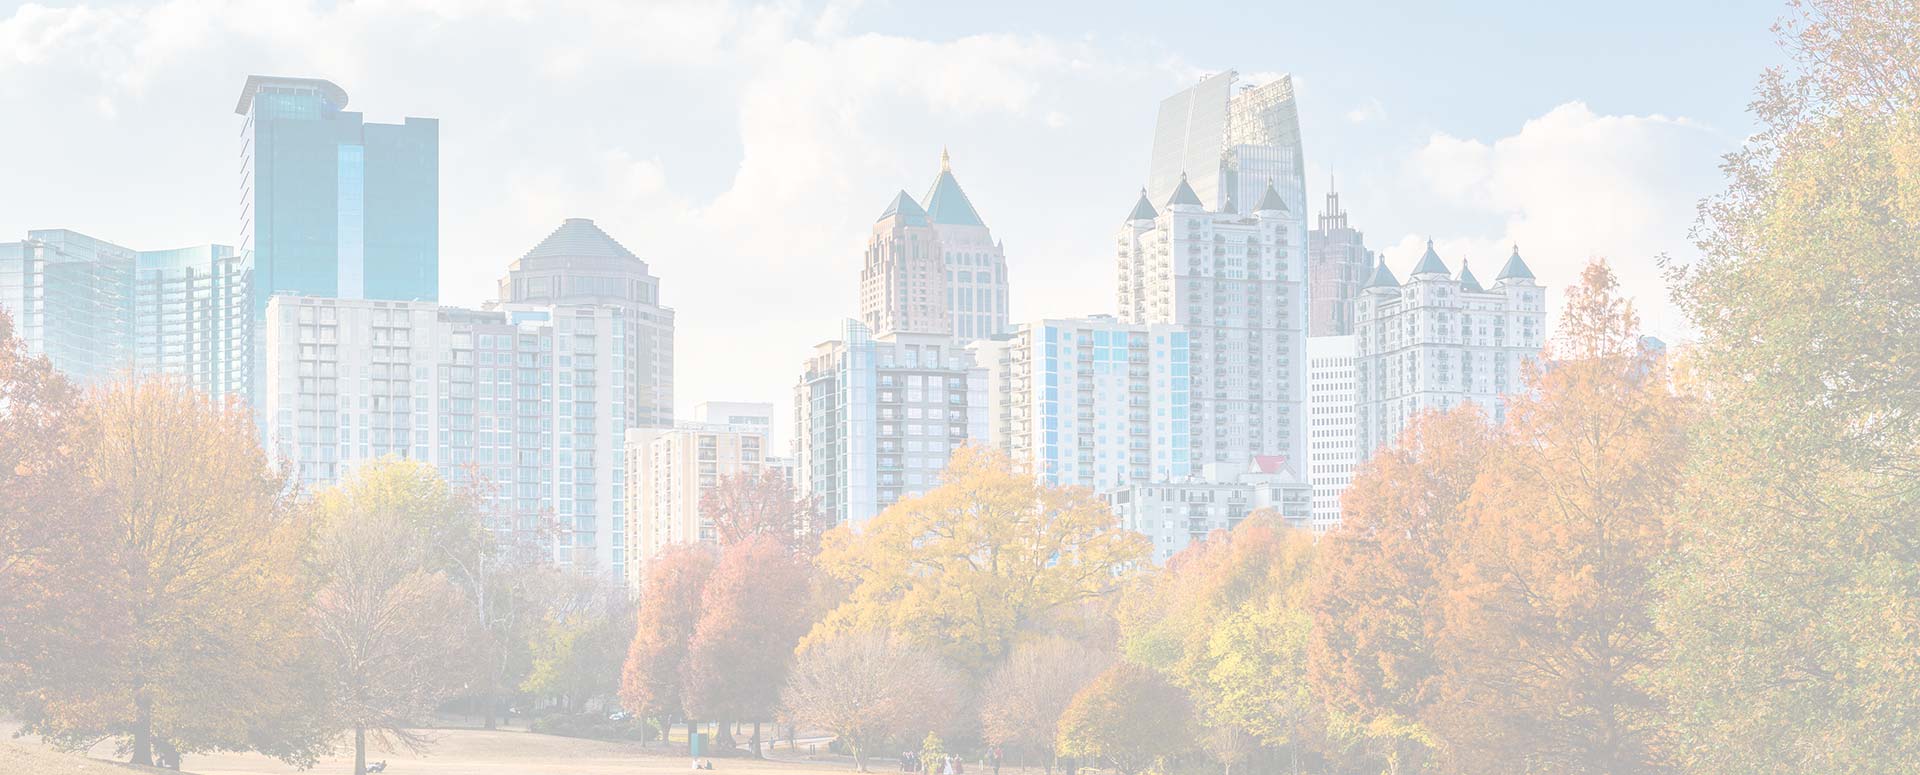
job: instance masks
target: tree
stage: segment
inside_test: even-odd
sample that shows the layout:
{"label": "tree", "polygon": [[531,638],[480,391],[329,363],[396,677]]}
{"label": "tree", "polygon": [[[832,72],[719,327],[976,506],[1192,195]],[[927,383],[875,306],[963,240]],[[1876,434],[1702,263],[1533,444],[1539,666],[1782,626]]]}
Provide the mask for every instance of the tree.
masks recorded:
{"label": "tree", "polygon": [[9,704],[8,695],[28,696],[56,689],[62,683],[88,681],[94,653],[109,637],[97,628],[116,619],[112,586],[99,559],[113,537],[103,520],[89,518],[94,509],[71,441],[79,403],[78,392],[42,357],[29,356],[23,342],[12,334],[11,319],[0,309],[0,494],[0,588],[0,708]]}
{"label": "tree", "polygon": [[911,740],[917,733],[944,728],[958,707],[964,681],[958,673],[930,651],[872,630],[821,637],[802,646],[781,697],[785,714],[792,723],[828,731],[846,744],[858,770],[864,773],[871,750],[889,740]]}
{"label": "tree", "polygon": [[555,578],[557,591],[530,640],[531,666],[520,690],[554,699],[568,712],[578,712],[595,699],[618,695],[622,667],[636,629],[636,609],[623,587],[598,578]]}
{"label": "tree", "polygon": [[368,464],[340,485],[319,494],[312,507],[316,536],[306,558],[318,586],[311,605],[313,644],[328,702],[328,716],[351,734],[356,775],[365,775],[368,734],[385,749],[424,750],[430,740],[413,729],[462,684],[473,631],[459,591],[440,568],[444,561],[440,546],[467,541],[475,524],[431,467],[421,463],[390,460]]}
{"label": "tree", "polygon": [[1569,292],[1566,311],[1550,351],[1552,368],[1529,371],[1529,393],[1510,399],[1508,420],[1462,511],[1461,533],[1442,584],[1447,594],[1435,650],[1442,663],[1442,731],[1461,765],[1472,772],[1519,767],[1532,771],[1619,774],[1665,770],[1659,739],[1664,711],[1645,683],[1662,650],[1651,620],[1654,572],[1672,548],[1673,499],[1687,452],[1690,409],[1670,388],[1660,358],[1642,343],[1632,305],[1619,296],[1612,272],[1595,260]]}
{"label": "tree", "polygon": [[294,721],[304,697],[294,681],[305,594],[296,568],[302,533],[280,495],[287,489],[268,465],[245,409],[217,404],[176,383],[158,380],[114,383],[89,395],[68,438],[92,507],[84,518],[99,520],[111,538],[90,561],[99,563],[116,605],[97,629],[99,640],[84,652],[90,680],[36,695],[21,708],[25,730],[81,747],[105,738],[120,740],[134,764],[153,764],[158,750],[260,750],[296,763],[311,763],[320,741],[296,736],[311,729]]}
{"label": "tree", "polygon": [[804,560],[795,556],[784,534],[752,534],[725,548],[704,589],[701,616],[687,649],[682,691],[690,716],[723,721],[721,745],[729,745],[724,722],[753,721],[753,751],[760,755],[760,721],[773,719],[797,642],[810,624],[810,570]]}
{"label": "tree", "polygon": [[1728,188],[1703,206],[1696,233],[1704,256],[1674,273],[1675,298],[1699,334],[1691,355],[1712,407],[1681,503],[1682,545],[1661,585],[1665,592],[1658,619],[1671,649],[1656,681],[1676,723],[1675,746],[1686,769],[1704,774],[1767,771],[1886,772],[1920,770],[1920,709],[1911,701],[1920,682],[1920,526],[1920,300],[1920,243],[1920,58],[1920,10],[1907,3],[1829,0],[1793,3],[1792,16],[1778,28],[1790,62],[1763,78],[1751,107],[1761,130],[1723,163]]}
{"label": "tree", "polygon": [[814,499],[798,494],[787,478],[771,468],[765,468],[757,472],[743,473],[723,477],[711,488],[702,493],[700,500],[700,514],[713,522],[718,542],[723,546],[729,546],[759,535],[771,536],[798,553],[810,556],[816,548],[819,536],[818,509]]}
{"label": "tree", "polygon": [[[454,469],[463,482],[455,491],[463,512],[479,523],[477,528],[463,534],[467,540],[445,543],[439,547],[449,579],[455,582],[463,596],[463,607],[474,626],[475,639],[471,657],[473,680],[467,698],[480,703],[484,728],[495,729],[504,693],[521,684],[534,668],[534,646],[550,635],[551,601],[567,598],[568,574],[549,563],[549,542],[555,527],[550,518],[531,518],[515,511],[501,484],[487,478],[481,468]],[[617,636],[623,645],[632,632],[630,627]]]}
{"label": "tree", "polygon": [[1342,525],[1323,538],[1315,566],[1308,605],[1314,624],[1308,664],[1315,691],[1335,718],[1360,731],[1389,770],[1416,769],[1436,748],[1429,724],[1440,670],[1433,648],[1433,637],[1441,625],[1442,593],[1439,585],[1460,529],[1461,511],[1492,447],[1493,430],[1484,414],[1470,403],[1448,411],[1417,414],[1399,440],[1362,464],[1342,498]]}
{"label": "tree", "polygon": [[699,545],[676,545],[650,560],[643,584],[636,628],[623,669],[620,696],[625,708],[639,716],[659,716],[664,733],[674,717],[686,714],[686,704],[682,690],[688,647],[698,625],[704,588],[716,562],[710,547]]}
{"label": "tree", "polygon": [[1050,772],[1053,765],[1059,720],[1072,699],[1113,661],[1110,655],[1056,635],[1017,644],[1006,659],[988,676],[980,695],[981,728],[986,742],[1026,749],[1039,755]]}
{"label": "tree", "polygon": [[822,570],[850,587],[849,596],[818,625],[808,639],[877,628],[941,650],[969,673],[981,674],[1005,655],[1017,636],[1071,605],[1116,591],[1122,571],[1143,562],[1150,548],[1144,536],[1122,529],[1103,499],[1082,488],[1048,486],[1014,467],[1006,455],[966,446],[955,452],[939,486],[922,496],[897,502],[857,533],[844,526],[827,533],[819,560]]}
{"label": "tree", "polygon": [[1152,669],[1122,661],[1107,669],[1074,698],[1060,719],[1057,746],[1062,754],[1096,760],[1124,775],[1134,775],[1151,769],[1166,758],[1181,752],[1187,742],[1195,737],[1187,695]]}

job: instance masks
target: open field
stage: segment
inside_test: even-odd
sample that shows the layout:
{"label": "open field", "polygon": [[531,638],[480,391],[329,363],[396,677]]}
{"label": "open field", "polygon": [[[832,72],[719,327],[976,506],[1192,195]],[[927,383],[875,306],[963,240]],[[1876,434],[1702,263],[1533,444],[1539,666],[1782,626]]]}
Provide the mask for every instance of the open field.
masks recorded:
{"label": "open field", "polygon": [[[370,752],[369,760],[387,759],[391,775],[437,774],[442,775],[655,775],[689,772],[689,759],[631,744],[603,742],[511,731],[447,730],[435,732],[436,745],[424,755]],[[55,753],[27,740],[0,741],[0,775],[54,774],[91,775],[126,775],[131,772],[159,772]],[[255,754],[210,754],[186,756],[184,764],[186,771],[208,775],[281,775],[302,772],[290,766]],[[715,775],[839,775],[852,769],[844,762],[791,762],[714,759]],[[351,754],[324,759],[311,773],[351,773]],[[103,756],[112,753],[104,747],[93,754]],[[891,767],[883,763],[873,769],[884,771]]]}

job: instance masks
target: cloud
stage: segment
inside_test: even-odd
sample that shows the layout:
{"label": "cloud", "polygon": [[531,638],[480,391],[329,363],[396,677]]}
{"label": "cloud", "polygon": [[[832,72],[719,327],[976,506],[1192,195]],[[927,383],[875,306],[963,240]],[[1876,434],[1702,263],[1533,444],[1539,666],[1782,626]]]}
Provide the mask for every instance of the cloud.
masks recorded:
{"label": "cloud", "polygon": [[[1524,123],[1516,133],[1488,142],[1436,133],[1405,161],[1406,173],[1440,204],[1499,225],[1496,230],[1462,232],[1434,222],[1437,249],[1456,272],[1463,257],[1496,272],[1515,242],[1543,284],[1563,289],[1592,257],[1607,258],[1621,279],[1623,290],[1635,297],[1647,325],[1678,334],[1681,320],[1672,310],[1654,257],[1664,253],[1686,261],[1695,254],[1687,236],[1697,201],[1719,187],[1714,161],[1728,139],[1685,117],[1598,114],[1582,102],[1568,102]],[[1425,234],[1406,234],[1385,251],[1396,270],[1409,265],[1424,249]],[[1482,270],[1475,271],[1484,280],[1492,279]]]}
{"label": "cloud", "polygon": [[1346,119],[1351,123],[1359,124],[1384,120],[1386,115],[1383,103],[1378,98],[1369,98],[1366,102],[1349,110],[1345,115]]}

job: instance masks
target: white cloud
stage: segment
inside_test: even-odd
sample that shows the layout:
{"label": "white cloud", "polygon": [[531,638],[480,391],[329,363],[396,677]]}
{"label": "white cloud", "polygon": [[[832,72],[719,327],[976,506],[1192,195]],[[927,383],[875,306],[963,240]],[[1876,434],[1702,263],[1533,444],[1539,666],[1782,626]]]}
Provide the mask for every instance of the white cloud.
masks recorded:
{"label": "white cloud", "polygon": [[[1647,326],[1675,335],[1683,323],[1671,308],[1654,258],[1663,252],[1685,260],[1695,252],[1687,238],[1696,202],[1719,185],[1713,162],[1727,140],[1690,119],[1654,115],[1600,115],[1581,102],[1569,102],[1527,122],[1514,134],[1488,142],[1436,133],[1405,162],[1408,175],[1446,206],[1491,217],[1498,230],[1462,233],[1435,222],[1436,248],[1456,272],[1463,257],[1472,260],[1479,278],[1490,282],[1515,242],[1541,282],[1557,290],[1573,282],[1591,257],[1608,258],[1627,293],[1635,296]],[[1426,234],[1406,234],[1386,250],[1392,267],[1402,271],[1422,253]]]}
{"label": "white cloud", "polygon": [[1376,98],[1370,98],[1365,102],[1349,110],[1345,115],[1349,122],[1357,124],[1379,121],[1385,119],[1386,115],[1383,102]]}

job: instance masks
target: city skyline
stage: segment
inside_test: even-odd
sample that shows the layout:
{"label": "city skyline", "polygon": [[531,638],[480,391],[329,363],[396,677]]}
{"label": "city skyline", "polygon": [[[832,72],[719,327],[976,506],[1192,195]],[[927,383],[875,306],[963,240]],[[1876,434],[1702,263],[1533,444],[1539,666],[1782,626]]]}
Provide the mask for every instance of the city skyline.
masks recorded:
{"label": "city skyline", "polygon": [[[1269,22],[1226,34],[1218,51],[1198,46],[1192,30],[1175,25],[1153,41],[1103,34],[1087,19],[1034,18],[1031,33],[910,19],[901,8],[701,9],[646,9],[610,22],[658,21],[695,38],[640,61],[608,59],[609,43],[593,38],[571,52],[541,51],[530,75],[508,76],[484,66],[462,72],[378,49],[384,37],[363,35],[353,46],[313,42],[266,51],[283,29],[246,13],[218,22],[237,37],[217,53],[188,49],[152,16],[175,6],[51,9],[0,4],[0,37],[28,53],[0,66],[0,92],[72,112],[76,140],[143,122],[153,131],[121,142],[66,176],[98,183],[47,196],[0,195],[0,234],[66,227],[121,244],[158,247],[235,242],[230,192],[236,119],[227,110],[235,88],[251,72],[325,78],[343,86],[377,123],[418,115],[442,120],[442,300],[469,307],[486,301],[505,266],[565,217],[592,217],[617,234],[672,288],[681,336],[675,391],[680,410],[707,398],[772,401],[785,414],[789,364],[835,331],[856,300],[854,273],[875,203],[903,181],[920,181],[945,145],[966,174],[967,193],[1011,250],[1012,320],[1109,312],[1111,223],[1146,179],[1156,104],[1206,73],[1237,67],[1248,84],[1292,72],[1300,98],[1310,202],[1336,173],[1349,215],[1403,275],[1430,233],[1444,254],[1493,266],[1517,239],[1547,287],[1561,287],[1591,254],[1610,254],[1655,332],[1675,341],[1652,254],[1686,251],[1685,223],[1670,214],[1713,187],[1712,152],[1732,148],[1742,133],[1745,86],[1764,60],[1766,35],[1740,34],[1726,60],[1696,63],[1743,98],[1701,102],[1700,88],[1631,79],[1643,92],[1624,91],[1604,76],[1634,52],[1595,50],[1590,61],[1466,90],[1443,111],[1419,87],[1482,68],[1491,52],[1449,53],[1431,71],[1384,80],[1364,50],[1338,57],[1305,39],[1297,52],[1252,46]],[[581,98],[611,78],[678,64],[745,80],[713,90],[647,82],[642,102],[682,106],[685,126],[717,120],[734,130],[694,141],[640,108]],[[301,12],[315,25],[424,35],[432,10]],[[63,56],[149,43],[165,54],[90,75],[62,71]],[[486,46],[490,9],[472,9],[432,33],[454,48]],[[1540,16],[1493,8],[1482,21],[1520,47],[1539,47]],[[1679,18],[1641,45],[1707,32],[1698,19]],[[567,109],[568,126],[514,116],[542,106]],[[746,296],[766,311],[752,320],[729,319],[730,300]],[[1398,42],[1417,19],[1383,20],[1378,40]],[[1600,201],[1620,203],[1606,222],[1581,217]],[[780,93],[783,67],[813,86]],[[790,418],[775,419],[776,448],[785,447]],[[551,95],[534,95],[527,78],[559,85]],[[29,145],[40,127],[8,129]],[[826,107],[850,100],[851,115],[835,117]],[[154,158],[152,142],[171,143],[169,158]],[[1415,55],[1382,50],[1388,64]],[[735,358],[702,358],[721,347]],[[25,159],[31,179],[43,160]],[[175,192],[155,202],[156,184]],[[377,73],[419,73],[401,81]]]}

